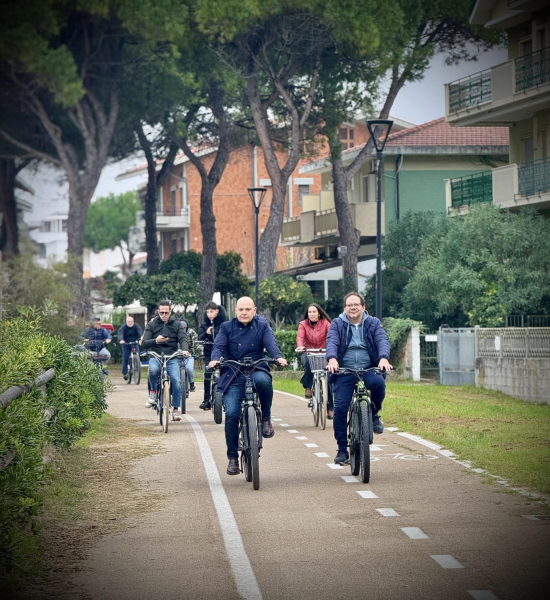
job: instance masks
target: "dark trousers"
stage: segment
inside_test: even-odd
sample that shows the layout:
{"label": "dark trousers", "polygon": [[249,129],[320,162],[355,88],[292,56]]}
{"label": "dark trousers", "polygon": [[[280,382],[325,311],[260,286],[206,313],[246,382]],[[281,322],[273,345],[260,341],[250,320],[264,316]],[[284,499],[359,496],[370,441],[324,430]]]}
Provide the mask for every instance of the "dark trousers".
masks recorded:
{"label": "dark trousers", "polygon": [[[347,416],[353,393],[356,380],[355,374],[343,374],[334,376],[333,388],[334,398],[334,418],[333,425],[335,438],[340,449],[347,450]],[[376,412],[381,410],[383,401],[385,396],[385,380],[383,375],[371,372],[367,372],[362,376],[366,386],[370,391],[374,410]]]}
{"label": "dark trousers", "polygon": [[209,368],[210,367],[205,367],[204,382],[204,401],[211,401],[211,384],[213,369]]}
{"label": "dark trousers", "polygon": [[[229,459],[238,458],[238,448],[239,426],[241,411],[241,405],[245,395],[245,378],[241,376],[234,380],[225,391],[223,395],[223,400],[225,408],[225,432],[227,448],[227,456]],[[273,397],[273,390],[271,376],[267,373],[263,371],[256,371],[251,375],[260,400],[262,416],[262,420],[271,420],[271,409]]]}
{"label": "dark trousers", "polygon": [[[301,377],[301,382],[304,388],[311,388],[313,384],[314,376],[311,370],[309,361],[306,353],[304,352],[301,356],[301,361],[304,368],[304,374],[302,378]],[[327,391],[328,395],[327,404],[327,410],[333,410],[334,408],[333,392],[331,383],[327,381]]]}
{"label": "dark trousers", "polygon": [[124,375],[127,374],[128,370],[128,366],[130,355],[131,355],[132,343],[125,343],[121,345],[122,347],[123,358],[122,361],[122,372]]}

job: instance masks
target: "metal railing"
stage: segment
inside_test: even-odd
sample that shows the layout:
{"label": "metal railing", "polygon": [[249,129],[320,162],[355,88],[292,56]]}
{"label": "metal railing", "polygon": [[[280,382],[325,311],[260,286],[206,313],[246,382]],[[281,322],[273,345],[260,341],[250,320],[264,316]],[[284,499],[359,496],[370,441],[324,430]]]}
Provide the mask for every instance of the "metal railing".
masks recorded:
{"label": "metal railing", "polygon": [[293,217],[293,218],[284,219],[281,236],[283,241],[290,241],[299,240],[301,236],[301,224],[300,217]]}
{"label": "metal railing", "polygon": [[491,70],[488,69],[450,83],[448,84],[449,94],[449,112],[456,112],[473,106],[477,106],[492,101],[492,77]]}
{"label": "metal railing", "polygon": [[538,327],[526,328],[476,328],[477,342],[477,357],[508,358],[550,358],[550,328]]}
{"label": "metal railing", "polygon": [[547,157],[542,159],[538,159],[524,163],[518,165],[518,190],[520,196],[529,196],[538,195],[550,191],[550,162]]}
{"label": "metal railing", "polygon": [[550,327],[550,315],[506,315],[506,327],[522,328],[525,327]]}
{"label": "metal railing", "polygon": [[534,52],[515,59],[515,79],[516,93],[521,92],[546,84],[550,83],[550,47]]}
{"label": "metal railing", "polygon": [[460,206],[484,203],[492,203],[493,199],[492,176],[492,171],[486,171],[458,178],[450,180],[451,189],[452,207],[456,208]]}
{"label": "metal railing", "polygon": [[315,219],[315,236],[322,236],[338,232],[338,222],[335,208],[316,212]]}
{"label": "metal railing", "polygon": [[157,212],[157,216],[162,217],[162,216],[175,217],[189,217],[189,207],[183,207],[179,209],[170,207],[166,207]]}

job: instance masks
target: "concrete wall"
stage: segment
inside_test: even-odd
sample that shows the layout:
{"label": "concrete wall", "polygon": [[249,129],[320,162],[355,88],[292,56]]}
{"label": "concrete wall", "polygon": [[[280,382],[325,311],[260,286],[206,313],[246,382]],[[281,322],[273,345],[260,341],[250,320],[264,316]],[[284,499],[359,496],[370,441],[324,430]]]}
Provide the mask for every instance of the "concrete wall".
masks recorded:
{"label": "concrete wall", "polygon": [[550,404],[550,358],[531,358],[527,359],[515,358],[498,358],[476,357],[475,379],[476,387],[501,391],[506,394],[530,402]]}
{"label": "concrete wall", "polygon": [[397,379],[403,380],[406,379],[411,379],[416,382],[420,382],[420,368],[421,364],[420,357],[420,331],[418,327],[414,327],[410,331],[406,342],[401,352],[399,367],[397,369],[395,374]]}

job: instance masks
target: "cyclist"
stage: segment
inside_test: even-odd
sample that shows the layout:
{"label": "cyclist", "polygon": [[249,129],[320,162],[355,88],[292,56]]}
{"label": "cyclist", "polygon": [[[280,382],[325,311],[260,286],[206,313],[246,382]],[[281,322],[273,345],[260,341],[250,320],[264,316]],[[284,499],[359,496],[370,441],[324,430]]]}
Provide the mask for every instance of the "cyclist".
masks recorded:
{"label": "cyclist", "polygon": [[[389,361],[390,347],[388,338],[380,320],[367,314],[363,296],[356,292],[349,292],[344,299],[344,311],[332,322],[327,337],[327,369],[332,373],[336,373],[340,366],[352,369],[364,369],[375,366],[385,371],[389,371],[393,368]],[[346,463],[349,459],[347,447],[347,415],[353,394],[356,378],[352,373],[333,376],[334,409],[334,433],[339,448],[334,462],[338,464]],[[367,372],[362,376],[366,386],[371,392],[371,398],[373,405],[373,432],[379,434],[383,433],[383,425],[378,414],[382,407],[382,403],[385,396],[385,377],[381,374]]]}
{"label": "cyclist", "polygon": [[111,356],[111,355],[104,345],[111,341],[112,337],[110,332],[106,329],[101,327],[101,320],[95,317],[92,321],[92,326],[87,329],[84,335],[85,337],[85,342],[89,342],[89,349],[94,356],[105,356],[108,360]]}
{"label": "cyclist", "polygon": [[[284,367],[287,363],[276,343],[275,336],[266,319],[257,315],[254,301],[248,297],[242,297],[237,301],[235,318],[222,324],[216,336],[209,368],[214,369],[221,359],[241,361],[248,356],[254,361],[264,357],[264,349]],[[240,473],[238,462],[238,442],[241,405],[245,392],[245,376],[228,368],[222,372],[218,381],[218,389],[223,392],[225,411],[225,435],[229,462],[227,472],[230,476]],[[273,388],[268,363],[258,365],[252,376],[260,401],[262,413],[262,435],[266,438],[273,438],[274,432],[271,422],[271,410],[273,395]]]}
{"label": "cyclist", "polygon": [[[180,322],[171,315],[171,308],[169,300],[164,300],[159,303],[158,315],[146,325],[143,340],[143,347],[147,350],[151,350],[159,354],[163,353],[172,354],[178,349],[178,343],[182,351],[188,351],[187,335]],[[167,370],[171,380],[172,392],[173,418],[177,421],[181,420],[180,408],[181,396],[180,366],[178,360],[169,360],[167,364]],[[153,357],[149,358],[149,384],[150,390],[148,399],[144,405],[148,408],[156,404],[157,389],[157,381],[161,368],[159,361]]]}
{"label": "cyclist", "polygon": [[[194,356],[190,356],[184,359],[184,364],[189,382],[189,389],[192,393],[196,390],[194,380]],[[183,318],[181,318],[180,321],[186,334],[188,338],[188,346],[192,348],[192,344],[197,340],[197,333],[191,328],[189,328],[187,321]]]}
{"label": "cyclist", "polygon": [[123,353],[123,357],[122,372],[124,380],[128,379],[127,373],[128,369],[128,363],[130,359],[132,344],[140,343],[139,342],[143,334],[142,329],[139,324],[135,323],[133,316],[127,315],[125,324],[120,327],[118,331],[118,340],[121,345]]}
{"label": "cyclist", "polygon": [[[301,361],[304,368],[304,375],[301,380],[302,385],[305,389],[305,398],[309,400],[308,407],[312,408],[312,391],[313,375],[311,371],[306,351],[309,349],[317,349],[326,348],[326,340],[329,328],[331,323],[331,319],[324,309],[316,303],[311,303],[305,311],[303,319],[299,325],[296,342],[296,351],[302,351]],[[328,385],[327,414],[328,419],[332,419],[334,415],[331,385]]]}
{"label": "cyclist", "polygon": [[[199,340],[213,343],[216,336],[222,323],[227,321],[227,314],[223,306],[217,304],[212,301],[206,304],[204,320],[200,327],[198,337]],[[212,369],[207,366],[210,361],[212,353],[212,344],[204,344],[204,363],[205,367],[204,388],[204,398],[199,407],[204,410],[210,410],[211,406],[211,389]]]}

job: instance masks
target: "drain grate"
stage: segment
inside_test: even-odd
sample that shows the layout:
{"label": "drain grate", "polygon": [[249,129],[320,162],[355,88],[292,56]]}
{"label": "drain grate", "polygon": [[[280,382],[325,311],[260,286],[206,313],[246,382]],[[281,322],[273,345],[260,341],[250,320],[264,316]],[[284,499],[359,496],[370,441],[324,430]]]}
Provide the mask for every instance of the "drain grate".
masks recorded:
{"label": "drain grate", "polygon": [[528,519],[528,520],[545,521],[550,521],[550,515],[522,515],[522,517]]}

